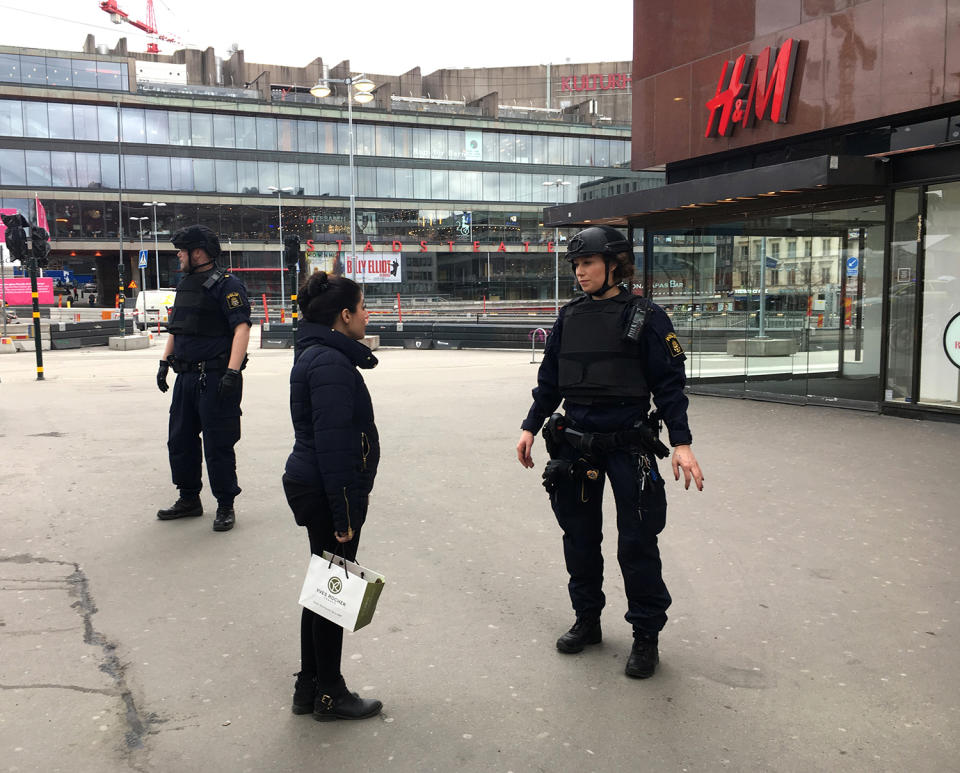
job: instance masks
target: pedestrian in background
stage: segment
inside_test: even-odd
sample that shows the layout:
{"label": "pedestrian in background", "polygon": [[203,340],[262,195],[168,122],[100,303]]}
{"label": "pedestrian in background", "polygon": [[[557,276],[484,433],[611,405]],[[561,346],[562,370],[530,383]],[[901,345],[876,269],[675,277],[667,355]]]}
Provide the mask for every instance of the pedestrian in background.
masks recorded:
{"label": "pedestrian in background", "polygon": [[[634,678],[652,677],[659,659],[658,636],[666,622],[671,598],[663,579],[657,536],[665,526],[666,502],[664,483],[657,466],[656,453],[669,454],[656,437],[662,417],[674,449],[672,464],[675,480],[683,470],[686,489],[692,480],[701,491],[704,479],[690,446],[693,439],[688,426],[683,349],[664,310],[647,300],[630,294],[620,284],[631,279],[634,268],[633,246],[614,228],[601,226],[584,229],[569,240],[567,255],[584,295],[563,306],[548,338],[531,406],[517,446],[517,458],[524,467],[533,467],[531,452],[535,434],[550,416],[545,432],[551,457],[543,476],[554,513],[563,532],[563,549],[569,578],[568,590],[576,617],[574,625],[555,642],[560,653],[576,653],[602,640],[600,616],[604,606],[601,508],[605,478],[609,477],[616,505],[619,559],[628,603],[626,619],[633,627],[634,641],[624,672]],[[660,417],[649,418],[651,394]],[[566,416],[550,417],[563,400]]]}
{"label": "pedestrian in background", "polygon": [[[290,380],[290,409],[296,439],[282,479],[285,494],[297,524],[306,527],[311,553],[320,556],[325,550],[355,560],[381,452],[371,399],[359,369],[372,369],[378,361],[362,342],[369,317],[360,286],[348,278],[328,275],[323,271],[314,273],[297,292],[302,318]],[[379,700],[361,698],[347,689],[341,670],[343,628],[303,607],[300,627],[301,667],[295,686],[292,711],[296,714],[312,713],[316,720],[359,719],[377,715],[383,707]]]}
{"label": "pedestrian in background", "polygon": [[169,316],[167,341],[157,375],[157,388],[166,393],[168,372],[171,368],[176,374],[169,419],[168,450],[173,482],[179,490],[179,498],[170,508],[158,510],[157,517],[162,520],[201,516],[204,511],[199,497],[202,486],[202,451],[205,456],[210,487],[218,502],[213,531],[228,531],[235,526],[234,500],[241,490],[237,483],[235,446],[241,435],[242,370],[245,366],[251,327],[251,312],[246,289],[241,281],[216,264],[221,252],[219,239],[211,229],[198,225],[179,230],[172,239],[184,277],[177,286],[175,301]]}

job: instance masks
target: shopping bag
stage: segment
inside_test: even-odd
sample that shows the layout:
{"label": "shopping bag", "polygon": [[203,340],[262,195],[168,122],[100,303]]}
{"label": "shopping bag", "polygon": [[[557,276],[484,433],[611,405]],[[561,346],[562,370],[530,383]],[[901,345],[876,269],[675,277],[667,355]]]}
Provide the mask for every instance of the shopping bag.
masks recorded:
{"label": "shopping bag", "polygon": [[299,599],[301,605],[350,631],[355,631],[371,622],[379,598],[385,583],[384,576],[325,550],[321,556],[312,554]]}

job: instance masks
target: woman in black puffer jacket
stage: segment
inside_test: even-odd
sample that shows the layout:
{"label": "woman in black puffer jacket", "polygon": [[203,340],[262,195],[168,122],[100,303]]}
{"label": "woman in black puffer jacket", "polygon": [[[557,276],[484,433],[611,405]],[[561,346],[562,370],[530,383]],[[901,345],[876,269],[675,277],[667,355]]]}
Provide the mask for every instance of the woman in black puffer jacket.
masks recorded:
{"label": "woman in black puffer jacket", "polygon": [[[347,278],[316,272],[302,285],[298,295],[304,321],[298,331],[295,360],[290,379],[290,406],[295,435],[294,446],[286,464],[282,485],[297,524],[307,528],[311,553],[336,552],[354,561],[379,460],[380,448],[370,395],[358,368],[371,369],[378,361],[362,342],[369,316],[365,308],[361,287]],[[340,671],[343,628],[305,608],[301,620],[301,666],[294,692],[293,713],[313,713],[316,720],[357,719],[377,715],[383,707],[379,700],[361,698],[348,691]]]}

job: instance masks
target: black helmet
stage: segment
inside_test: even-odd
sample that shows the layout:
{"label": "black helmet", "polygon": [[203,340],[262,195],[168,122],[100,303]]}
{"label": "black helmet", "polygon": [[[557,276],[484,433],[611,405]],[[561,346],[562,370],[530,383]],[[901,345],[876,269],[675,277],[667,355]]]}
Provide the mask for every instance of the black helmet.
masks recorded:
{"label": "black helmet", "polygon": [[191,250],[195,248],[203,248],[211,259],[216,260],[221,255],[221,247],[217,235],[208,227],[201,225],[194,225],[178,230],[170,240],[177,249]]}
{"label": "black helmet", "polygon": [[606,260],[614,258],[623,253],[628,253],[630,262],[633,263],[633,249],[629,241],[616,229],[609,226],[591,226],[579,232],[572,237],[567,244],[567,259],[572,262],[574,258],[589,255],[600,255]]}

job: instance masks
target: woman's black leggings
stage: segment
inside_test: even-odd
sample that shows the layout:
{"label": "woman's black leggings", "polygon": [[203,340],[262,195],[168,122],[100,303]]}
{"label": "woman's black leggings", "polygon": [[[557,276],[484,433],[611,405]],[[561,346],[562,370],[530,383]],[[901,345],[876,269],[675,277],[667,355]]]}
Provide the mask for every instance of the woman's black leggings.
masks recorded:
{"label": "woman's black leggings", "polygon": [[[301,673],[306,674],[315,674],[320,689],[335,689],[343,683],[340,670],[344,628],[303,607],[300,630],[301,654]],[[334,528],[325,493],[321,489],[284,478],[283,483],[287,499],[298,524],[305,525],[308,533],[311,553],[320,556],[325,550],[343,556],[352,562],[356,557],[360,534],[356,531],[353,539],[346,543],[338,543],[334,535]]]}

